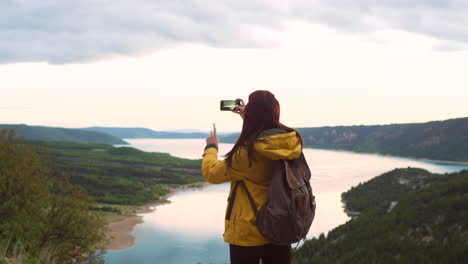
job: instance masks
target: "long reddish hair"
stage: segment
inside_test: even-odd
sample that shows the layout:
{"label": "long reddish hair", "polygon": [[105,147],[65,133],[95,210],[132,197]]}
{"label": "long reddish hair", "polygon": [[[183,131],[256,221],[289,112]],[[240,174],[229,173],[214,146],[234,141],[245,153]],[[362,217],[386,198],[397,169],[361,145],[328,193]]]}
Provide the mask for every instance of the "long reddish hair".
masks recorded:
{"label": "long reddish hair", "polygon": [[294,129],[284,125],[279,121],[280,117],[280,104],[271,92],[264,90],[259,90],[250,94],[248,102],[245,107],[243,125],[241,133],[232,149],[226,155],[226,162],[229,168],[230,167],[234,156],[241,147],[245,147],[247,149],[249,165],[255,160],[254,155],[254,144],[259,134],[266,130],[274,128],[279,128],[288,131],[296,131],[302,145],[302,139],[299,133]]}

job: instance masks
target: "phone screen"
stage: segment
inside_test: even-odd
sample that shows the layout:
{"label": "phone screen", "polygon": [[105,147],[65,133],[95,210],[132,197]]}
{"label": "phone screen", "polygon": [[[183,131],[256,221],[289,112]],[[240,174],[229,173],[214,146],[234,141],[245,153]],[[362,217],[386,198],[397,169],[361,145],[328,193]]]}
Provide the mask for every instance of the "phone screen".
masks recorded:
{"label": "phone screen", "polygon": [[220,110],[223,111],[230,111],[235,110],[238,105],[240,105],[240,101],[238,100],[221,100],[220,105]]}

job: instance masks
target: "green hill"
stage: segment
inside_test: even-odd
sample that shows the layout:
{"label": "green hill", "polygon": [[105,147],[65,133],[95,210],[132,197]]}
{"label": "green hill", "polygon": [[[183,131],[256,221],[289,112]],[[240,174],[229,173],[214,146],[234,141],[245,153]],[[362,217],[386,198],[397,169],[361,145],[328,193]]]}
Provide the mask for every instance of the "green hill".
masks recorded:
{"label": "green hill", "polygon": [[399,156],[422,158],[439,160],[462,161],[468,161],[468,118],[459,118],[442,121],[435,121],[424,123],[400,124],[368,126],[347,126],[312,128],[300,128],[306,146],[316,148],[348,150],[359,152],[378,153]]}
{"label": "green hill", "polygon": [[304,244],[294,255],[294,263],[437,263],[465,263],[468,258],[468,186],[468,171],[441,175],[430,173],[424,170],[408,168],[409,169],[397,169],[377,177],[346,192],[341,196],[346,200],[346,204],[349,209],[360,210],[361,214],[329,232],[327,236],[322,235],[318,238],[307,240]]}
{"label": "green hill", "polygon": [[366,210],[383,202],[388,204],[392,201],[397,201],[401,196],[406,194],[412,190],[440,181],[444,181],[447,179],[441,176],[437,176],[423,169],[411,168],[406,169],[396,169],[381,175],[370,180],[365,183],[361,183],[342,194],[342,201],[346,203],[346,208],[351,211],[356,212],[366,211]]}
{"label": "green hill", "polygon": [[0,130],[6,129],[7,130],[15,130],[15,134],[20,137],[24,137],[24,139],[29,140],[54,141],[68,141],[77,142],[92,143],[115,144],[128,144],[123,140],[114,136],[100,132],[90,131],[86,131],[79,129],[73,129],[53,127],[37,126],[30,126],[22,124],[12,125],[0,124]]}
{"label": "green hill", "polygon": [[110,144],[121,144],[126,142],[116,137],[99,132],[71,129],[44,127],[34,127],[23,125],[0,125],[0,129],[14,130],[17,135],[25,137],[26,141],[37,147],[45,147],[50,157],[50,164],[53,174],[59,175],[65,171],[70,172],[72,183],[80,185],[85,192],[95,198],[97,202],[115,204],[128,204],[135,205],[155,201],[168,192],[171,187],[183,184],[198,182],[203,180],[200,169],[201,161],[177,158],[165,153],[154,153],[141,151],[130,147],[115,147]]}
{"label": "green hill", "polygon": [[[396,124],[387,125],[357,126],[316,127],[312,128],[298,128],[303,137],[305,147],[324,149],[345,150],[357,152],[386,154],[397,156],[450,161],[468,161],[468,118],[458,118],[442,121],[435,121],[424,123]],[[234,143],[239,134],[233,134],[224,137],[220,137],[221,142],[226,143]]]}
{"label": "green hill", "polygon": [[97,202],[116,204],[141,204],[151,202],[158,199],[169,191],[169,187],[177,185],[198,182],[204,179],[200,172],[201,161],[177,158],[165,153],[151,153],[128,147],[116,147],[104,144],[88,144],[72,142],[58,142],[30,141],[33,145],[46,147],[50,155],[51,168],[55,172],[69,171],[71,175],[71,182],[80,185],[87,193],[95,198]]}
{"label": "green hill", "polygon": [[88,127],[81,129],[88,131],[95,131],[105,133],[121,138],[148,138],[171,139],[194,138],[205,138],[210,134],[201,132],[182,132],[160,131],[155,131],[147,128],[143,128],[135,127],[137,128],[115,127]]}

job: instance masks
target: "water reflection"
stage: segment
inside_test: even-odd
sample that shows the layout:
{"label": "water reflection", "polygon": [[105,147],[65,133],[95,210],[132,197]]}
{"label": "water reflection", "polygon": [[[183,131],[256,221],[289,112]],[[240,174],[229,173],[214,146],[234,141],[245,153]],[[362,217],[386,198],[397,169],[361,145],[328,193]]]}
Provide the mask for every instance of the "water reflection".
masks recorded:
{"label": "water reflection", "polygon": [[226,205],[227,194],[229,190],[229,184],[210,186],[203,190],[191,191],[183,191],[168,198],[172,202],[158,207],[154,213],[147,214],[143,214],[143,219],[146,227],[152,229],[157,229],[174,230],[182,235],[187,234],[191,236],[197,236],[197,238],[218,236],[223,233],[224,229],[224,209]]}
{"label": "water reflection", "polygon": [[[123,139],[126,141],[133,147],[137,148],[144,151],[155,152],[170,153],[172,156],[185,158],[190,159],[201,159],[202,157],[203,151],[206,144],[204,139]],[[224,144],[227,145],[233,145],[229,144]]]}
{"label": "water reflection", "polygon": [[351,187],[383,173],[397,168],[416,167],[423,168],[432,172],[441,173],[455,171],[468,166],[449,164],[442,165],[421,160],[417,160],[387,156],[368,154],[360,154],[349,152],[311,149],[305,148],[304,152],[312,172],[312,177],[311,181],[314,189],[319,192],[343,192]]}

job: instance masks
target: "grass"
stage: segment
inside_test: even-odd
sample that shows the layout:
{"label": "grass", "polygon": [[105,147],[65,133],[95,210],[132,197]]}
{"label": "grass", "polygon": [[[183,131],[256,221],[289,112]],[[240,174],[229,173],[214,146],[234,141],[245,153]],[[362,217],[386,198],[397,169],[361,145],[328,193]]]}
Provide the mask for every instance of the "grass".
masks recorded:
{"label": "grass", "polygon": [[34,256],[27,252],[26,245],[21,242],[12,243],[8,240],[6,241],[0,241],[0,264],[59,264],[52,259],[54,255],[52,249],[43,249],[39,252],[38,256]]}

